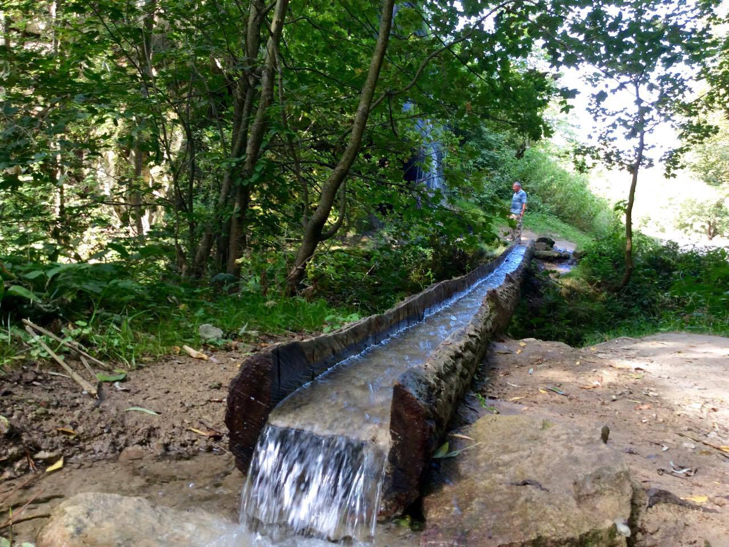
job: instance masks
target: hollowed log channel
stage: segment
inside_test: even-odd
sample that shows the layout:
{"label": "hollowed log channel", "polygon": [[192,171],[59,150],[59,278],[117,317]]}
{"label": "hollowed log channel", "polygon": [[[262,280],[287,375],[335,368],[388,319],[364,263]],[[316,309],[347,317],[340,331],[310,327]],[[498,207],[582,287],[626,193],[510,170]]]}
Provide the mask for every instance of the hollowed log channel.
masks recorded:
{"label": "hollowed log channel", "polygon": [[418,497],[423,471],[446,427],[453,411],[467,389],[492,337],[507,325],[519,298],[519,289],[534,251],[532,245],[510,247],[500,257],[464,276],[439,283],[404,301],[384,314],[371,316],[336,332],[305,340],[274,346],[247,359],[230,387],[226,419],[230,434],[230,447],[240,471],[247,472],[259,437],[267,423],[278,430],[291,430],[324,438],[344,438],[381,453],[386,462],[379,512],[381,518],[397,514]]}

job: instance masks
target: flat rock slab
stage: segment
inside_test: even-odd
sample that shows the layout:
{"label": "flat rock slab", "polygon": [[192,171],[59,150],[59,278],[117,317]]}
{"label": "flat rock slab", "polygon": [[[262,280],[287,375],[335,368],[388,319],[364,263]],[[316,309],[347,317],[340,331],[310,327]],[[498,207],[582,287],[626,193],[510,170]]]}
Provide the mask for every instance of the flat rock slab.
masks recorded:
{"label": "flat rock slab", "polygon": [[424,501],[427,528],[421,539],[421,546],[572,546],[626,546],[626,538],[619,534],[617,523],[627,523],[631,510],[632,487],[628,469],[620,454],[601,442],[599,424],[592,430],[580,429],[563,419],[516,416],[486,416],[457,432],[474,440],[458,438],[450,447],[450,451],[467,449],[454,457],[441,460],[442,464]]}
{"label": "flat rock slab", "polygon": [[233,523],[201,511],[181,511],[153,505],[144,498],[98,493],[83,493],[75,496],[64,502],[55,509],[49,522],[40,533],[36,547],[189,547],[206,545],[232,529]]}

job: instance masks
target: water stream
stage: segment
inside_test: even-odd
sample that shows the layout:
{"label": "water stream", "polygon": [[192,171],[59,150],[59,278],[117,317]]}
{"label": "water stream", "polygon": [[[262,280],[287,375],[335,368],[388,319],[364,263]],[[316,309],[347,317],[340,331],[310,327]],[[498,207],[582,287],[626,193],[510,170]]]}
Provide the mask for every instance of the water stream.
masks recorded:
{"label": "water stream", "polygon": [[464,291],[426,312],[424,320],[397,332],[381,343],[345,360],[286,398],[272,413],[258,443],[242,494],[240,531],[214,547],[252,545],[296,545],[315,544],[325,539],[371,541],[375,533],[386,458],[390,444],[389,421],[393,385],[399,376],[410,368],[423,365],[432,351],[452,333],[465,327],[479,308],[489,290],[502,284],[506,275],[516,269],[524,256],[525,245],[513,249],[498,268]]}

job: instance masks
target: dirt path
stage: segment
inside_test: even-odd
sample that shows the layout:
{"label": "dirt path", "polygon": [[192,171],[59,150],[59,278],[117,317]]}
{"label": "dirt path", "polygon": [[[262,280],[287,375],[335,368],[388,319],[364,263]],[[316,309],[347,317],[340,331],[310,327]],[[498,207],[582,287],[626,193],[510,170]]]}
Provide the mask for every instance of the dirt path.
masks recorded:
{"label": "dirt path", "polygon": [[[640,501],[643,509],[651,503],[656,504],[642,513],[637,534],[637,546],[729,546],[729,338],[678,333],[653,336],[641,339],[622,338],[584,349],[574,349],[564,344],[527,339],[494,344],[486,373],[490,378],[481,392],[501,413],[555,414],[584,425],[594,425],[597,435],[604,424],[610,428],[609,441],[624,453],[634,479],[644,490],[661,489],[695,505],[693,509],[666,502],[669,496],[654,491],[650,500],[644,496]],[[477,401],[470,401],[473,409],[481,412]]]}

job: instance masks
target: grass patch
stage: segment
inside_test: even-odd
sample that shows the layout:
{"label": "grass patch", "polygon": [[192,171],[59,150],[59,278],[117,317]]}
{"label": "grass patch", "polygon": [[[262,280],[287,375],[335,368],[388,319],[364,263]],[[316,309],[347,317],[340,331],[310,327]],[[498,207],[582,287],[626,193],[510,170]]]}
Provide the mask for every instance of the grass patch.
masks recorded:
{"label": "grass patch", "polygon": [[531,213],[527,212],[524,218],[524,227],[540,235],[548,236],[557,239],[564,239],[575,243],[577,247],[583,249],[593,243],[595,239],[593,236],[582,230],[571,225],[552,215],[547,213],[535,212]]}
{"label": "grass patch", "polygon": [[[212,290],[175,287],[175,296],[144,303],[138,308],[128,306],[117,310],[103,305],[103,301],[94,302],[89,310],[75,309],[73,313],[57,319],[50,325],[58,334],[86,345],[99,358],[135,368],[143,358],[155,358],[168,354],[185,344],[199,348],[203,343],[198,332],[199,326],[208,322],[224,331],[224,339],[214,344],[222,345],[233,339],[254,342],[264,335],[312,334],[335,329],[360,318],[358,310],[351,307],[335,306],[322,299],[308,301],[303,298],[268,297],[259,293],[220,294]],[[13,364],[31,359],[49,359],[44,350],[16,323],[12,323],[6,318],[6,323],[0,331],[0,370]],[[46,343],[57,353],[63,354],[66,350],[55,341],[45,338]]]}

